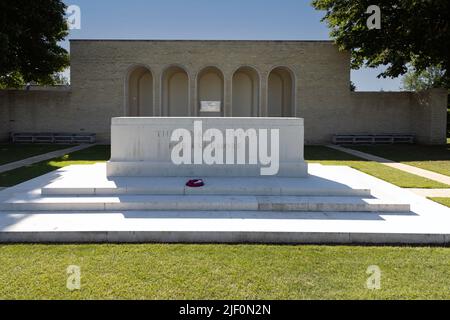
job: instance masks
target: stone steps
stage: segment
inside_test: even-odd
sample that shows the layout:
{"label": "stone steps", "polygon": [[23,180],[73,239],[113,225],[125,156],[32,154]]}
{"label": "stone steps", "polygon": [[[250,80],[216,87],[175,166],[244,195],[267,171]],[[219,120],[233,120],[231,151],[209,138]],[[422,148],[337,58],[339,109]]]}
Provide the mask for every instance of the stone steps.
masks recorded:
{"label": "stone steps", "polygon": [[[107,180],[103,177],[97,178],[94,172],[91,181],[89,178],[81,180],[76,176],[65,178],[42,188],[42,195],[47,196],[102,196],[125,195],[231,195],[243,196],[247,195],[256,196],[330,196],[371,197],[370,189],[362,187],[356,183],[350,184],[339,183],[315,176],[311,176],[303,179],[270,177],[258,178],[249,177],[245,178],[204,178],[205,186],[201,188],[189,188],[184,185],[191,178],[187,177],[174,178],[170,177],[132,178],[114,178],[114,180]],[[335,177],[337,181],[346,179],[344,177]],[[328,171],[325,166],[322,171]]]}
{"label": "stone steps", "polygon": [[104,164],[66,167],[0,192],[0,242],[62,243],[99,242],[124,242],[253,243],[388,244],[450,244],[449,222],[450,218],[449,209],[348,167],[309,165],[309,177],[300,179],[267,177],[261,178],[205,178],[206,188],[188,189],[184,187],[187,177],[177,178],[121,178],[107,179]]}
{"label": "stone steps", "polygon": [[100,188],[42,188],[42,195],[47,196],[105,196],[136,195],[215,195],[219,196],[224,195],[230,195],[269,196],[328,196],[355,197],[359,196],[364,197],[370,197],[372,192],[368,189],[335,189],[331,188],[327,189],[294,187],[290,188],[283,188],[260,185],[252,188],[248,188],[244,186],[226,186],[202,188],[186,188],[178,186],[172,188],[155,186],[153,187],[122,187],[108,188],[109,187]]}
{"label": "stone steps", "polygon": [[53,211],[57,212],[74,211],[122,211],[133,210],[154,211],[158,210],[163,211],[252,211],[311,212],[410,212],[410,205],[406,203],[392,202],[373,198],[351,197],[332,197],[270,196],[240,196],[184,195],[180,196],[156,195],[124,195],[111,197],[100,196],[82,197],[43,196],[25,197],[16,197],[0,203],[0,210],[9,211]]}

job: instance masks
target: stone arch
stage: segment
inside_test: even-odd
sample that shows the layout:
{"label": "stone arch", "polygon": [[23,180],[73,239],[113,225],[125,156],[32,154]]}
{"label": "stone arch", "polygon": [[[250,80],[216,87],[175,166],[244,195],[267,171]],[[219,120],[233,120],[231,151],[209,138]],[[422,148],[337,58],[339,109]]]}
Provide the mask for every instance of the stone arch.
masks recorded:
{"label": "stone arch", "polygon": [[163,115],[171,117],[184,117],[189,116],[189,76],[187,72],[183,67],[176,65],[172,65],[165,69],[162,75],[162,97]]}
{"label": "stone arch", "polygon": [[154,115],[154,86],[153,75],[150,69],[143,65],[138,65],[131,68],[128,72],[126,87],[126,102],[125,115],[131,117],[149,117]]}
{"label": "stone arch", "polygon": [[232,82],[232,117],[257,117],[259,113],[260,78],[256,69],[249,66],[243,66],[234,71]]}
{"label": "stone arch", "polygon": [[269,73],[268,80],[268,117],[291,117],[295,116],[295,77],[293,72],[288,67],[276,67]]}
{"label": "stone arch", "polygon": [[[197,90],[198,102],[197,106],[198,110],[197,114],[200,116],[211,117],[218,117],[224,115],[224,76],[222,71],[218,68],[213,66],[203,68],[198,74],[197,79]],[[200,109],[202,101],[220,101],[221,107],[220,112],[201,112]]]}

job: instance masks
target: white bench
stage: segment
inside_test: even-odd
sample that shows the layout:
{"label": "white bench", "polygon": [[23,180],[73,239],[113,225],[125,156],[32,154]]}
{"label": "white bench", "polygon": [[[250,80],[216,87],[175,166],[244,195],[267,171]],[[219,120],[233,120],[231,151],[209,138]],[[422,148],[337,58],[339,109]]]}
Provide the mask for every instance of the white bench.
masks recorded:
{"label": "white bench", "polygon": [[336,144],[389,144],[412,144],[416,141],[413,135],[403,134],[348,134],[338,135],[333,135],[333,143]]}
{"label": "white bench", "polygon": [[43,143],[54,144],[78,144],[89,143],[91,144],[96,142],[96,134],[90,133],[11,133],[11,139],[13,143],[38,143],[45,144]]}

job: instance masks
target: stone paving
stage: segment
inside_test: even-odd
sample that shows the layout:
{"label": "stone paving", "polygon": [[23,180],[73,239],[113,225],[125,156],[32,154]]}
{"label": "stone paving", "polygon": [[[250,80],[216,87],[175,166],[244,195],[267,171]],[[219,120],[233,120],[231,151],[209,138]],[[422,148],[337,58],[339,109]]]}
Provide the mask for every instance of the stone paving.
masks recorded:
{"label": "stone paving", "polygon": [[[285,179],[270,180],[272,187],[268,188],[266,183],[248,178],[234,181],[217,178],[207,181],[208,187],[201,192],[205,198],[212,192],[213,207],[197,208],[196,202],[185,202],[198,196],[187,194],[182,180],[163,178],[165,182],[142,178],[132,178],[111,180],[106,177],[106,164],[96,164],[84,166],[69,166],[0,192],[0,242],[115,242],[280,243],[389,244],[437,244],[444,245],[450,243],[450,209],[406,190],[348,167],[310,165],[310,178],[289,180]],[[173,201],[156,202],[148,197],[156,191],[168,195]],[[233,189],[236,194],[244,191],[247,196],[239,198],[232,194]],[[324,205],[304,206],[315,201],[322,201]],[[190,206],[174,208],[174,204],[183,202]],[[382,207],[375,209],[377,199],[381,201]],[[215,197],[222,194],[229,195],[229,199]],[[302,197],[302,201],[292,198],[292,194]],[[289,200],[282,203],[274,204],[274,200]],[[326,190],[328,203],[322,199]],[[406,209],[397,210],[395,206],[404,206]],[[128,198],[129,193],[136,195],[133,199]],[[274,194],[289,194],[280,198]]]}
{"label": "stone paving", "polygon": [[438,198],[450,198],[450,189],[419,189],[413,188],[408,190],[418,195],[425,196],[423,197]]}

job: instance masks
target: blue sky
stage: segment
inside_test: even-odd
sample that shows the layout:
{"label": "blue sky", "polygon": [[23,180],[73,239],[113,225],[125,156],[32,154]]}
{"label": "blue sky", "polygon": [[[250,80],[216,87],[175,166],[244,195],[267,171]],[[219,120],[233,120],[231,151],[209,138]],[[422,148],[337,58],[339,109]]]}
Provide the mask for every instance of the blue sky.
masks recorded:
{"label": "blue sky", "polygon": [[[320,21],[324,13],[313,9],[310,4],[312,0],[126,0],[65,0],[66,5],[78,5],[81,10],[81,30],[71,30],[68,39],[217,39],[288,40],[329,40],[329,31],[325,23]],[[381,70],[367,69],[352,72],[352,79],[356,84],[359,91],[395,91],[400,89],[401,85],[400,79],[377,79],[377,75]],[[68,48],[67,40],[63,45]]]}

